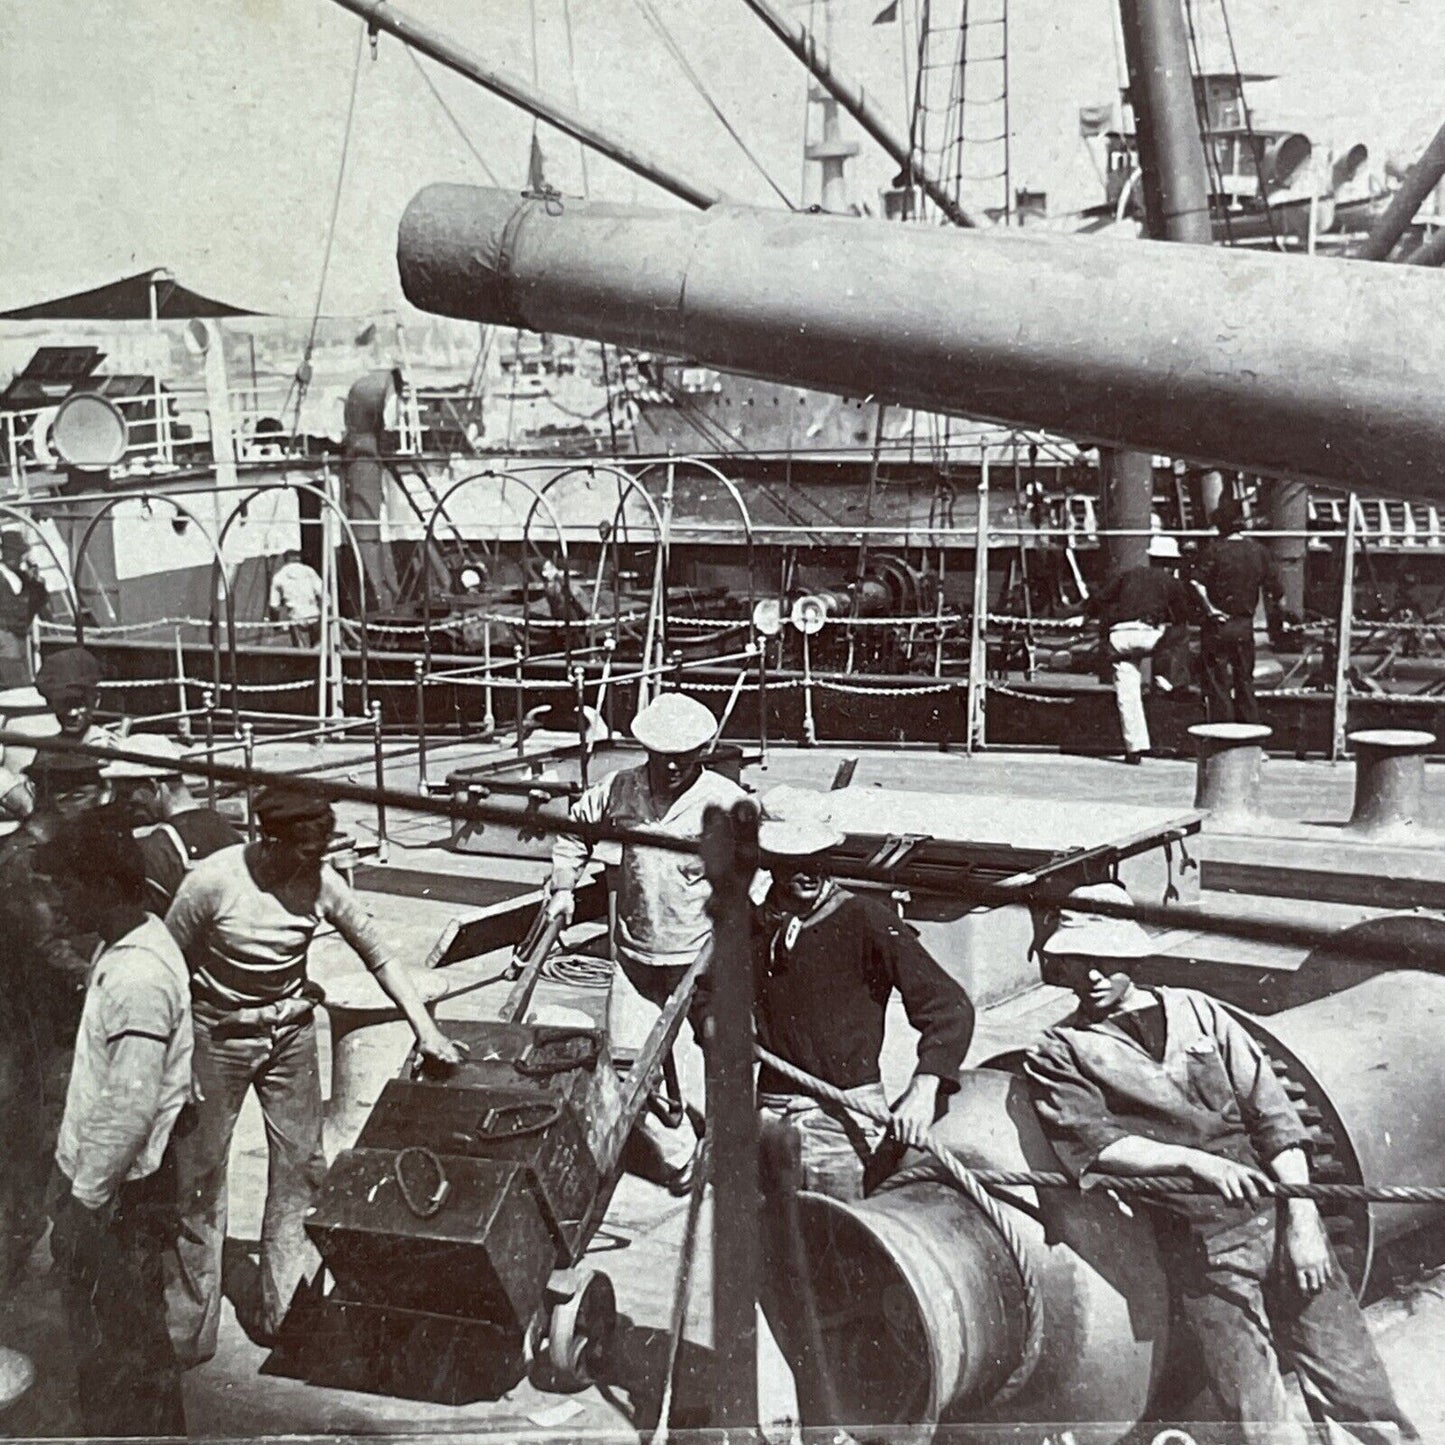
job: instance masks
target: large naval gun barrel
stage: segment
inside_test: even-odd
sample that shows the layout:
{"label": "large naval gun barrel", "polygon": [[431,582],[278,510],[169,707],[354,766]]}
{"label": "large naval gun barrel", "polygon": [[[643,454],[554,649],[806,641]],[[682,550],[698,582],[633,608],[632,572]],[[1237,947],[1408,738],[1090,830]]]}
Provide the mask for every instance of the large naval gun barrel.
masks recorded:
{"label": "large naval gun barrel", "polygon": [[821,390],[1059,433],[1082,442],[1121,446],[1331,485],[1437,496],[1445,431],[1438,387],[1445,372],[1444,281],[1429,271],[1209,248],[998,231],[964,231],[718,205],[698,214],[436,184],[414,197],[400,224],[398,261],[406,297],[424,310],[467,319],[577,335]]}
{"label": "large naval gun barrel", "polygon": [[[799,1195],[803,1259],[820,1328],[819,1348],[799,1372],[805,1401],[834,1400],[842,1422],[891,1428],[888,1439],[927,1441],[937,1424],[1067,1420],[1080,1423],[1137,1420],[1168,1391],[1172,1405],[1186,1405],[1170,1342],[1169,1284],[1151,1227],[1137,1202],[1127,1210],[1103,1190],[999,1190],[1039,1285],[1042,1347],[1007,1399],[1003,1387],[1024,1360],[1027,1331],[1020,1265],[985,1216],[953,1184],[909,1171],[858,1203],[807,1193]],[[1265,1019],[1240,1016],[1265,1049],[1311,1136],[1312,1177],[1324,1183],[1418,1185],[1436,1184],[1445,1147],[1445,1064],[1437,1045],[1445,1014],[1445,976],[1402,968]],[[965,1072],[933,1136],[978,1169],[1047,1172],[1059,1167],[1009,1057]],[[1325,1204],[1321,1210],[1341,1268],[1358,1291],[1364,1291],[1381,1246],[1442,1216],[1442,1205]],[[1418,949],[1436,963],[1445,957],[1445,925],[1412,917],[1386,920],[1405,957]]]}

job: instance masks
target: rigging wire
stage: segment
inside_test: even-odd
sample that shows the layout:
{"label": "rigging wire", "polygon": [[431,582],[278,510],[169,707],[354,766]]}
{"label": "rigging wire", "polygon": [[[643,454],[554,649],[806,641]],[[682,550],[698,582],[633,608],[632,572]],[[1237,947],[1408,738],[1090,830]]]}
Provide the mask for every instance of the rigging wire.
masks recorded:
{"label": "rigging wire", "polygon": [[690,83],[737,146],[759,174],[789,210],[797,210],[798,206],[775,180],[756,154],[729,120],[689,61],[650,0],[636,0],[638,7],[679,66]]}
{"label": "rigging wire", "polygon": [[1240,94],[1240,102],[1251,152],[1255,161],[1255,171],[1260,200],[1268,223],[1272,243],[1275,249],[1282,249],[1273,206],[1270,201],[1263,170],[1264,153],[1254,130],[1251,108],[1244,96],[1243,81],[1226,0],[1219,0],[1219,8],[1230,55],[1234,78]]}
{"label": "rigging wire", "polygon": [[403,46],[405,52],[462,141],[478,164],[484,174],[493,186],[501,186],[498,178],[472,141],[458,118],[421,62],[416,53],[410,46]]}
{"label": "rigging wire", "polygon": [[[570,85],[574,104],[580,110],[580,91],[577,83],[573,28],[570,0],[563,0],[563,12],[565,27]],[[587,147],[579,140],[578,145],[583,197],[590,196],[590,188],[587,161]]]}
{"label": "rigging wire", "polygon": [[358,29],[352,77],[337,176],[333,196],[316,298],[302,361],[294,377],[283,407],[290,402],[293,388],[296,396],[292,438],[299,434],[302,405],[311,377],[311,360],[320,319],[335,237],[353,128],[364,44],[368,35],[368,27],[363,23]]}
{"label": "rigging wire", "polygon": [[[1218,157],[1209,141],[1209,126],[1201,87],[1194,79],[1204,74],[1201,49],[1195,21],[1194,0],[1185,0],[1185,13],[1189,47],[1192,59],[1191,87],[1195,109],[1197,126],[1205,161],[1207,179],[1218,202],[1218,208],[1224,224],[1226,245],[1234,246],[1235,240],[1232,220],[1224,188],[1223,174]],[[1214,207],[1212,200],[1210,208],[1212,226]]]}

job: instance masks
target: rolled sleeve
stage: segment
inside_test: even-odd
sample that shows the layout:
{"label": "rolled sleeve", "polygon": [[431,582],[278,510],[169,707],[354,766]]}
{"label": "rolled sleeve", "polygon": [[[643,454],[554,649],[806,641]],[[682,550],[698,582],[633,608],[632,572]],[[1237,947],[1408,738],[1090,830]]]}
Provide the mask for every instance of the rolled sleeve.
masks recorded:
{"label": "rolled sleeve", "polygon": [[[551,885],[553,892],[575,888],[592,854],[592,843],[573,834],[563,833],[557,835],[553,844]],[[571,821],[597,825],[607,819],[614,774],[587,788],[568,810]]]}
{"label": "rolled sleeve", "polygon": [[1098,1085],[1081,1071],[1071,1050],[1061,1040],[1047,1039],[1024,1057],[1024,1070],[1036,1114],[1065,1171],[1078,1181],[1090,1170],[1106,1147],[1131,1134],[1112,1114]]}
{"label": "rolled sleeve", "polygon": [[1267,1163],[1284,1150],[1296,1147],[1308,1148],[1310,1140],[1297,1111],[1285,1092],[1267,1056],[1237,1020],[1215,1002],[1211,1009],[1213,1028],[1224,1066],[1234,1090],[1251,1143],[1262,1163]]}

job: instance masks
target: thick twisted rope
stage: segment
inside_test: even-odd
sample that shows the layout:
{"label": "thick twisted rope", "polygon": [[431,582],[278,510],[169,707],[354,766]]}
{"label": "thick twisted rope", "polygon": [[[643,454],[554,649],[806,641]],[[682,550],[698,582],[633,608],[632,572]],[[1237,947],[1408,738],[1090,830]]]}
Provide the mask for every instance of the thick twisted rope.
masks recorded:
{"label": "thick twisted rope", "polygon": [[[1044,1332],[1044,1313],[1042,1289],[1033,1260],[1011,1218],[987,1191],[976,1172],[969,1169],[954,1153],[929,1139],[927,1149],[955,1186],[969,1198],[1003,1239],[1023,1286],[1026,1324],[1025,1341],[1020,1360],[994,1399],[1000,1403],[1012,1397],[1029,1380],[1041,1357]],[[755,1046],[756,1056],[763,1064],[813,1095],[886,1126],[893,1121],[888,1111],[865,1108],[847,1094],[785,1061],[760,1046]]]}
{"label": "thick twisted rope", "polygon": [[[940,1180],[940,1169],[944,1180],[955,1185],[976,1205],[1003,1239],[1023,1283],[1026,1317],[1026,1341],[1019,1363],[1002,1388],[997,1400],[1005,1401],[1027,1382],[1041,1354],[1043,1343],[1043,1309],[1041,1289],[1032,1259],[1011,1221],[988,1189],[1022,1187],[1079,1191],[1081,1184],[1063,1172],[983,1170],[969,1168],[953,1152],[930,1138],[925,1149],[932,1158],[890,1176],[889,1186]],[[1258,1186],[1261,1195],[1278,1199],[1303,1199],[1338,1203],[1445,1204],[1445,1187],[1380,1184],[1291,1184],[1264,1178]],[[890,1113],[870,1107],[761,1047],[754,1046],[759,1061],[812,1096],[885,1126],[893,1122]],[[1095,1175],[1097,1185],[1117,1193],[1148,1196],[1217,1194],[1197,1181],[1181,1175],[1129,1176]]]}

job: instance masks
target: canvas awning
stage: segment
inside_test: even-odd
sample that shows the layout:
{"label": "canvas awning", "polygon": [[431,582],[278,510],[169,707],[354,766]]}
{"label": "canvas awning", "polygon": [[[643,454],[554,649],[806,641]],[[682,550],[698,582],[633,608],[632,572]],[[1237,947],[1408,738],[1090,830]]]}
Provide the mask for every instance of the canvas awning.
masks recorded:
{"label": "canvas awning", "polygon": [[91,289],[0,313],[0,320],[28,321],[55,320],[114,321],[163,319],[170,320],[248,316],[262,314],[208,297],[181,285],[169,271],[152,269]]}

